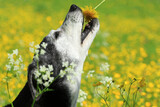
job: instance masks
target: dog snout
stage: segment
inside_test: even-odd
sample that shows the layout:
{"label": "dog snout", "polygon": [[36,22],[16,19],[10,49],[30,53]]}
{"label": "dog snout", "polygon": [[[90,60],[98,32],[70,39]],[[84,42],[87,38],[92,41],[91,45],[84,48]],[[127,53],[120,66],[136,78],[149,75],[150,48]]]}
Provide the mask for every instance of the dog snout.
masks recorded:
{"label": "dog snout", "polygon": [[81,9],[79,7],[74,4],[72,5],[71,6],[69,12],[76,11],[74,10]]}

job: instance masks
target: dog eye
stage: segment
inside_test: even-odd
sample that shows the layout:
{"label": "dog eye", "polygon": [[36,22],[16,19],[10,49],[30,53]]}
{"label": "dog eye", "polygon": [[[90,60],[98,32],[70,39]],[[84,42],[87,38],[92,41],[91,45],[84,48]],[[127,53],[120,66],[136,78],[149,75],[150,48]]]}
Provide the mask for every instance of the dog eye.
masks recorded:
{"label": "dog eye", "polygon": [[56,40],[59,36],[59,33],[61,32],[58,31],[54,33],[55,38]]}

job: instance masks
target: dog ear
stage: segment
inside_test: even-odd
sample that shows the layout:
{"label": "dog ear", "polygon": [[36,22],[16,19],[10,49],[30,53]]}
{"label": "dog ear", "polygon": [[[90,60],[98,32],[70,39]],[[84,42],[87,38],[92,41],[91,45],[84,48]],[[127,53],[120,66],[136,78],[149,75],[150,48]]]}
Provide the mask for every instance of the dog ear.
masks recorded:
{"label": "dog ear", "polygon": [[[34,73],[34,70],[36,69],[36,67],[33,61],[32,64],[29,65],[29,67],[28,67],[28,85],[29,85],[30,90],[32,97],[34,99],[36,98],[36,101],[38,101],[40,98],[42,96],[40,95],[37,97],[37,95],[39,94],[38,89],[37,89],[37,83],[36,80],[34,79],[34,74],[33,73]],[[36,98],[37,97],[37,98]]]}

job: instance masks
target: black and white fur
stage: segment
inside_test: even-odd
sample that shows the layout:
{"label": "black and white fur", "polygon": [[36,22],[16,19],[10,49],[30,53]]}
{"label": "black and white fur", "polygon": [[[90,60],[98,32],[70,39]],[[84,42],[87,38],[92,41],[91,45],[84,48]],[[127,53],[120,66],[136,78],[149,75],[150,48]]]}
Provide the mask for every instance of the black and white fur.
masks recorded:
{"label": "black and white fur", "polygon": [[[78,6],[74,5],[72,5],[64,21],[62,26],[56,30],[51,30],[51,32],[45,37],[41,43],[44,42],[48,44],[46,50],[45,48],[46,53],[44,55],[40,55],[39,58],[39,64],[40,66],[45,65],[53,65],[54,70],[52,71],[53,73],[52,77],[57,77],[55,76],[59,75],[61,69],[65,69],[62,66],[62,61],[75,62],[77,66],[75,68],[75,72],[77,72],[82,71],[83,67],[83,64],[88,53],[88,50],[91,44],[95,37],[97,32],[99,29],[99,23],[98,19],[92,19],[87,25],[83,31],[83,29],[84,17],[82,11]],[[64,78],[59,78],[55,81],[49,86],[50,89],[54,89],[54,91],[47,92],[43,94],[36,100],[35,107],[76,107],[78,95],[80,87],[81,79],[81,73],[79,73],[79,74],[73,77],[75,81],[75,84],[71,84],[66,78],[66,76],[62,77]],[[37,91],[36,86],[36,81],[34,78],[34,72],[37,68],[37,60],[33,59],[32,63],[29,65],[28,70],[28,80],[26,84],[23,89],[18,96],[13,102],[14,107],[31,107],[33,100]],[[9,107],[12,105],[8,105],[5,107]],[[40,44],[40,48],[44,48],[41,46]],[[73,74],[69,74],[67,75],[71,75]],[[45,87],[41,87],[42,89]]]}

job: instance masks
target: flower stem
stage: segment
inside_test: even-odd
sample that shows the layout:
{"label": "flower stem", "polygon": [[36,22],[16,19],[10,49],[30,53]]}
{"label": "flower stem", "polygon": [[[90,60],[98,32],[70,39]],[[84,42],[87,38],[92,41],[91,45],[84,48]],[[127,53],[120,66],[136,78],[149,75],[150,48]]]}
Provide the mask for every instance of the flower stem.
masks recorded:
{"label": "flower stem", "polygon": [[107,106],[108,107],[109,107],[109,105],[106,100],[107,98],[108,97],[104,98],[101,94],[100,95],[96,89],[94,90],[98,93],[96,94],[101,97],[104,101]]}
{"label": "flower stem", "polygon": [[[9,89],[8,80],[6,80],[7,90],[9,98],[9,99],[11,103],[11,107],[14,107],[13,103],[11,101],[11,98]],[[7,72],[6,77],[8,77],[8,69]]]}
{"label": "flower stem", "polygon": [[101,4],[105,2],[105,0],[101,1],[94,9],[97,9]]}
{"label": "flower stem", "polygon": [[137,94],[139,89],[137,87],[137,90],[135,92],[135,96],[133,95],[134,96],[133,101],[133,107],[137,106],[136,105]]}
{"label": "flower stem", "polygon": [[[122,93],[120,88],[120,94],[123,100],[123,102],[124,102],[130,107],[130,106],[126,100],[123,95],[123,91]],[[124,104],[123,103],[123,105],[124,105]]]}
{"label": "flower stem", "polygon": [[36,101],[36,98],[38,97],[35,97],[32,104],[32,107],[34,107],[34,105]]}
{"label": "flower stem", "polygon": [[125,106],[126,107],[127,107],[127,104],[129,99],[131,87],[132,85],[135,81],[131,81],[131,83],[129,87],[128,94],[126,102],[127,102]]}

